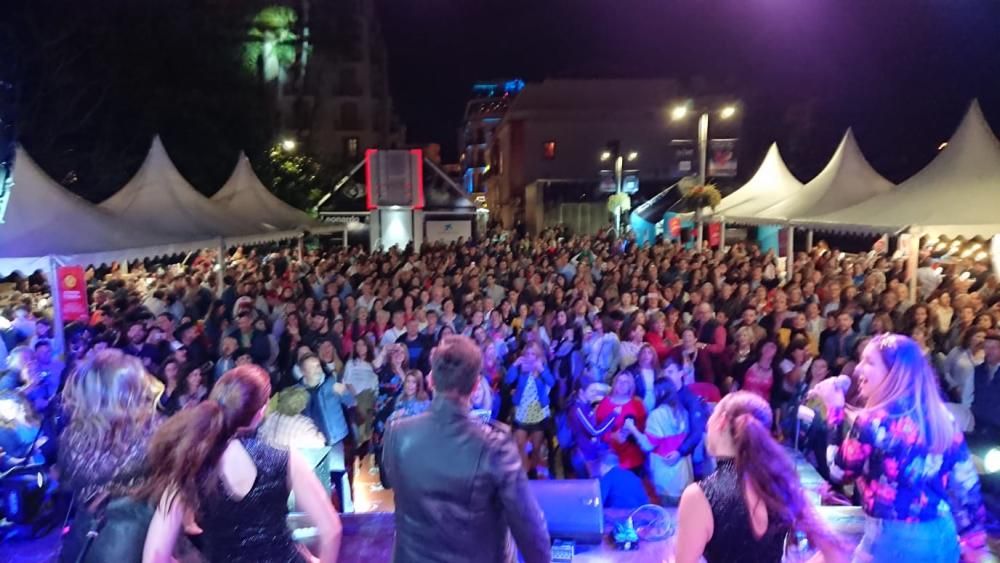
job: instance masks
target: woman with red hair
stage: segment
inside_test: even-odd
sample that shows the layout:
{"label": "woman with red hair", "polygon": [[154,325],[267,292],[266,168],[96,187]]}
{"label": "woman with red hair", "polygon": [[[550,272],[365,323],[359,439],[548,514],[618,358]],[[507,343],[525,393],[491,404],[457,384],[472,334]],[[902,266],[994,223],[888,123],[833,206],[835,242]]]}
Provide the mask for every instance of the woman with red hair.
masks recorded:
{"label": "woman with red hair", "polygon": [[752,393],[741,391],[726,396],[719,403],[708,421],[707,448],[717,460],[717,469],[709,477],[686,488],[681,499],[677,515],[676,563],[694,563],[702,557],[709,563],[738,561],[778,563],[782,560],[786,544],[796,545],[795,534],[800,531],[820,550],[825,561],[846,561],[846,554],[839,540],[824,525],[806,497],[791,459],[771,435],[772,411],[767,401]]}
{"label": "woman with red hair", "polygon": [[183,528],[186,533],[203,535],[204,553],[209,561],[284,562],[307,560],[293,541],[286,522],[289,493],[294,492],[296,502],[306,513],[318,532],[319,562],[336,562],[339,552],[341,525],[321,484],[304,458],[295,450],[276,450],[253,436],[263,418],[271,388],[268,374],[260,367],[249,365],[230,370],[216,384],[207,400],[176,415],[158,429],[150,446],[149,461],[151,475],[137,495],[158,505],[147,533],[143,557],[143,563],[171,562],[175,543]]}

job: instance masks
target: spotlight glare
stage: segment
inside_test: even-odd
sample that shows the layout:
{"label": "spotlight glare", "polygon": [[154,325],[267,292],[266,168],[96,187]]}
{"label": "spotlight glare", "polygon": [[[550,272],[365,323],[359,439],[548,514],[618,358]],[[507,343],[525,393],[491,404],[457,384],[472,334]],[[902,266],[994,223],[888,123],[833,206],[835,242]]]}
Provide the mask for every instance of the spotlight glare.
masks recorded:
{"label": "spotlight glare", "polygon": [[1000,449],[996,448],[991,448],[984,457],[984,468],[987,473],[995,473],[1000,471]]}

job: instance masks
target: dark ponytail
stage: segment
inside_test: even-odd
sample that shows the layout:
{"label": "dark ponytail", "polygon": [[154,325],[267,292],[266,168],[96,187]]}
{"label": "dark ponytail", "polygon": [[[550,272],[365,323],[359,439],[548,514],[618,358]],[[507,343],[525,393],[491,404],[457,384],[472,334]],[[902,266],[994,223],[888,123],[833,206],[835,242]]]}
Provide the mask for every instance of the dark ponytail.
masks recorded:
{"label": "dark ponytail", "polygon": [[[164,423],[154,435],[149,452],[150,477],[137,493],[139,497],[154,503],[165,500],[169,507],[178,497],[188,509],[197,514],[202,501],[218,491],[218,465],[222,455],[231,440],[250,428],[257,414],[266,403],[270,394],[270,384],[268,374],[257,366],[247,365],[231,369],[217,382],[208,398],[193,408],[185,409]],[[163,499],[165,493],[169,494],[169,498]]]}
{"label": "dark ponytail", "polygon": [[[731,420],[732,434],[736,448],[735,465],[741,482],[750,484],[767,508],[769,517],[777,519],[778,523],[789,528],[794,532],[804,532],[815,546],[839,546],[840,541],[821,521],[804,494],[793,462],[780,445],[771,435],[772,412],[769,404],[757,395],[741,391],[725,396],[718,406]],[[795,545],[794,536],[788,545]]]}

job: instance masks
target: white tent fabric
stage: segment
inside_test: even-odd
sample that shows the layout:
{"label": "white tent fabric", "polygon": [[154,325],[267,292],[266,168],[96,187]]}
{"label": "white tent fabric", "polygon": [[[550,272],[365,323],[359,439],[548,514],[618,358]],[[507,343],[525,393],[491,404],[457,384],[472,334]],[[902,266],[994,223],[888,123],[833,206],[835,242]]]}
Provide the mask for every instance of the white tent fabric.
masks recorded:
{"label": "white tent fabric", "polygon": [[762,163],[755,174],[748,182],[721,201],[714,213],[715,216],[724,218],[728,221],[731,217],[754,217],[758,213],[800,192],[804,185],[792,175],[783,161],[775,142],[769,149]]}
{"label": "white tent fabric", "polygon": [[[29,274],[37,270],[48,271],[52,266],[73,264],[96,265],[173,255],[206,248],[231,247],[298,238],[303,232],[296,229],[262,232],[223,237],[206,235],[185,239],[173,234],[160,232],[146,223],[139,223],[129,215],[117,217],[103,208],[93,205],[65,189],[47,175],[21,147],[17,147],[12,186],[5,213],[0,219],[0,277],[16,272]],[[331,233],[346,230],[342,224],[316,227],[313,232]]]}
{"label": "white tent fabric", "polygon": [[287,204],[272,194],[258,178],[245,154],[240,153],[237,164],[231,176],[219,191],[209,199],[222,206],[235,216],[256,224],[261,224],[273,230],[287,230],[308,227],[319,227],[319,223],[305,213]]}
{"label": "white tent fabric", "polygon": [[189,240],[219,237],[250,235],[267,230],[261,225],[257,225],[234,216],[196,191],[183,177],[172,163],[158,135],[153,141],[150,151],[137,173],[122,189],[100,204],[100,207],[110,212],[117,217],[123,217],[169,235],[175,240]]}
{"label": "white tent fabric", "polygon": [[870,199],[840,211],[805,219],[801,222],[816,228],[863,232],[892,232],[908,227],[918,227],[922,233],[956,236],[994,235],[1000,232],[1000,143],[989,128],[978,103],[974,101],[946,147],[925,168],[890,192]]}
{"label": "white tent fabric", "polygon": [[[27,274],[39,269],[47,269],[49,255],[63,256],[68,262],[72,256],[88,255],[94,258],[91,263],[109,262],[136,255],[136,247],[147,248],[140,255],[154,255],[171,253],[171,247],[150,248],[163,240],[165,235],[147,227],[140,228],[134,223],[116,218],[65,189],[47,175],[21,147],[17,147],[10,199],[0,227],[0,276],[17,271]],[[177,253],[185,250],[191,245],[178,245]]]}
{"label": "white tent fabric", "polygon": [[852,131],[848,129],[827,165],[816,177],[805,185],[803,189],[781,202],[771,206],[758,213],[754,218],[759,223],[774,223],[776,219],[782,222],[835,212],[867,200],[878,195],[888,193],[894,185],[873,169],[862,153]]}

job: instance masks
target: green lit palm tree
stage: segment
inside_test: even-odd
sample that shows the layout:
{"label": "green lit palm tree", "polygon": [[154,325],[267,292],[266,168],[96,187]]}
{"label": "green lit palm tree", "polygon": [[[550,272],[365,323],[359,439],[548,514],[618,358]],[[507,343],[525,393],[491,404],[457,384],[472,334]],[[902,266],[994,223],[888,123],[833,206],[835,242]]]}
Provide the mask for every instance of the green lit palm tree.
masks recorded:
{"label": "green lit palm tree", "polygon": [[244,47],[244,58],[247,68],[256,74],[261,81],[268,83],[277,81],[279,88],[287,78],[289,68],[300,62],[300,57],[304,56],[306,47],[303,36],[298,29],[298,16],[295,10],[287,6],[269,6],[258,12],[252,19]]}

